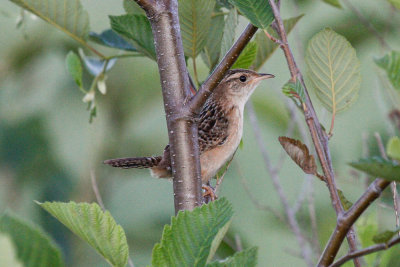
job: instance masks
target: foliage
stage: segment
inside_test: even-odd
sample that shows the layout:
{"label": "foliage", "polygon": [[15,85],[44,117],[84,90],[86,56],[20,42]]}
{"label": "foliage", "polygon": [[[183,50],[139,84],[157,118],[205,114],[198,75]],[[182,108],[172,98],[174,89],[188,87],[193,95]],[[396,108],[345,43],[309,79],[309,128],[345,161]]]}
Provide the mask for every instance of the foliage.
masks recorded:
{"label": "foliage", "polygon": [[231,68],[234,69],[240,68],[247,69],[251,66],[256,57],[257,51],[257,43],[255,42],[250,42],[245,48],[237,60]]}
{"label": "foliage", "polygon": [[282,136],[279,137],[279,141],[282,146],[287,153],[298,166],[306,173],[315,175],[317,172],[317,168],[315,160],[313,155],[310,155],[309,151],[306,145],[299,140],[292,139],[287,137]]}
{"label": "foliage", "polygon": [[205,266],[213,258],[215,251],[229,227],[233,213],[232,208],[226,199],[222,198],[209,204],[196,208],[192,211],[180,211],[177,216],[172,218],[171,224],[164,227],[162,238],[160,243],[156,244],[153,250],[152,261],[152,266]]}
{"label": "foliage", "polygon": [[[253,69],[258,70],[262,67],[269,58],[278,47],[278,44],[269,39],[263,31],[258,31],[260,32],[256,33],[255,40],[258,46],[256,58],[252,66]],[[289,34],[297,23],[304,15],[299,15],[299,16],[287,19],[283,21],[286,30],[288,34]],[[277,36],[275,32],[269,25],[266,30],[267,32],[276,38]]]}
{"label": "foliage", "polygon": [[79,42],[84,43],[88,36],[89,28],[89,18],[87,12],[83,9],[79,0],[74,1],[54,0],[50,1],[44,0],[9,0],[25,9],[30,11],[52,25],[61,30]]}
{"label": "foliage", "polygon": [[383,159],[382,157],[374,156],[375,157],[361,159],[358,161],[350,163],[351,166],[370,175],[374,177],[378,177],[389,180],[394,181],[400,181],[400,165],[391,161]]}
{"label": "foliage", "polygon": [[318,98],[325,107],[334,114],[346,108],[354,102],[357,96],[361,81],[360,68],[360,64],[356,56],[356,52],[345,38],[330,29],[325,29],[313,37],[309,42],[306,53],[306,62],[308,69],[308,77],[315,91]]}
{"label": "foliage", "polygon": [[212,12],[214,9],[215,1],[211,0],[178,0],[179,10],[179,15],[181,27],[181,32],[183,45],[185,56],[192,58],[196,58],[198,54],[202,51],[206,44],[209,30],[211,24],[211,20]]}
{"label": "foliage", "polygon": [[124,37],[140,52],[151,59],[156,60],[155,50],[154,45],[154,41],[151,28],[150,23],[145,15],[131,14],[119,16],[110,16],[110,22],[112,30],[120,34]]}
{"label": "foliage", "polygon": [[273,13],[268,1],[250,0],[230,0],[230,3],[236,6],[241,13],[248,18],[251,23],[261,29],[266,29],[272,22],[274,18]]}
{"label": "foliage", "polygon": [[400,90],[400,52],[398,51],[391,51],[390,53],[378,59],[375,59],[375,63],[380,67],[385,70],[388,77],[392,85],[395,89]]}
{"label": "foliage", "polygon": [[387,148],[386,148],[388,156],[398,161],[400,161],[400,139],[396,136],[397,137],[393,137],[388,141],[387,146]]}
{"label": "foliage", "polygon": [[342,7],[339,0],[323,0],[324,2],[335,7],[340,8]]}
{"label": "foliage", "polygon": [[[4,238],[8,237],[8,244],[11,240],[15,250],[14,252],[18,258],[14,261],[18,261],[27,267],[57,267],[64,266],[62,259],[60,250],[54,243],[49,236],[45,233],[37,226],[23,220],[7,212],[0,217],[0,231],[3,242],[4,242]],[[6,248],[1,246],[2,250]]]}
{"label": "foliage", "polygon": [[[138,4],[131,0],[123,0],[123,7],[127,14],[109,17],[111,28],[98,33],[89,31],[89,18],[79,1],[51,0],[9,0],[31,12],[68,35],[88,50],[79,49],[79,55],[71,50],[66,57],[66,67],[72,78],[84,94],[83,101],[87,103],[92,119],[96,114],[96,92],[107,93],[106,81],[108,72],[120,57],[144,57],[156,61],[155,45],[150,21]],[[210,73],[234,43],[241,15],[261,29],[243,51],[232,68],[249,68],[259,71],[278,47],[280,43],[270,40],[278,37],[273,21],[274,17],[268,1],[248,0],[179,0],[179,14],[181,35],[186,59],[195,60],[201,56]],[[257,262],[257,248],[251,248],[220,257],[217,251],[232,221],[232,206],[224,198],[190,211],[179,212],[164,229],[161,241],[153,247],[152,266],[255,266]],[[304,58],[309,72],[306,82],[310,84],[319,100],[333,115],[351,105],[357,97],[360,86],[360,64],[352,45],[342,36],[330,29],[324,29],[311,38]],[[97,204],[46,202],[40,205],[90,245],[113,266],[126,266],[128,259],[128,247],[124,229],[114,221],[109,212],[103,212]],[[36,227],[12,215],[6,214],[0,218],[0,247],[5,248],[3,253],[12,266],[62,266],[61,253],[46,234]],[[369,157],[349,164],[373,177],[379,177],[393,181],[400,181],[400,142],[397,136],[388,141],[386,153],[393,160],[387,160],[380,157]],[[312,147],[308,148],[302,141],[280,136],[279,141],[286,152],[305,173],[318,175]],[[400,90],[400,52],[393,50],[374,62],[382,69],[395,89]],[[374,220],[359,231],[363,247],[376,243],[387,243],[398,231],[386,231],[378,234],[378,225]],[[115,107],[129,103],[123,91],[115,93],[103,100],[111,107],[110,116],[119,136],[124,134],[119,121],[133,114],[116,114]],[[293,77],[281,87],[283,93],[294,100],[303,111],[306,95],[304,84],[298,77]],[[369,265],[377,265],[381,257],[383,266],[391,266],[391,257],[395,258],[395,253],[389,251],[385,256],[366,256]],[[291,31],[303,15],[283,20],[287,34]],[[345,211],[351,208],[352,204],[339,189],[339,196]],[[360,40],[337,27],[339,31],[355,45]],[[344,10],[339,0],[322,0],[334,7]],[[96,50],[98,45],[104,46],[111,55],[104,55]],[[399,0],[388,0],[395,8],[400,8]],[[271,65],[272,73],[281,67]],[[91,84],[87,86],[87,74],[90,74]],[[115,88],[124,87],[114,81]],[[272,122],[276,124],[283,124],[281,120]],[[318,21],[318,26],[328,24]],[[141,97],[133,100],[141,102]],[[392,29],[388,26],[388,35]],[[299,134],[295,129],[293,135]]]}
{"label": "foliage", "polygon": [[89,32],[90,40],[91,40],[99,44],[113,48],[119,49],[123,50],[136,52],[137,50],[132,44],[128,42],[111,29],[107,29],[109,30],[105,30],[99,34],[94,32]]}
{"label": "foliage", "polygon": [[70,203],[52,202],[46,202],[44,203],[37,203],[43,208],[56,218],[78,236],[90,245],[102,256],[109,262],[111,266],[119,267],[123,267],[127,265],[129,251],[125,233],[121,226],[117,224],[108,211],[103,212],[97,204],[80,203],[68,202]]}

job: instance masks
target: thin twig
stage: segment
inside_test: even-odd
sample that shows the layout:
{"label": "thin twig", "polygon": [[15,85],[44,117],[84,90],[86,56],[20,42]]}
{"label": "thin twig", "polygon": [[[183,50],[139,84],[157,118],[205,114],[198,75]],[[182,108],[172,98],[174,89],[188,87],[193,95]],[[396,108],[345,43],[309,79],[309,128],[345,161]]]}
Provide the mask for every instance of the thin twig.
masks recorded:
{"label": "thin twig", "polygon": [[[275,19],[276,31],[282,42],[281,49],[283,50],[291,76],[291,80],[295,81],[299,79],[303,87],[305,93],[303,106],[305,119],[310,131],[314,145],[316,151],[323,170],[331,197],[331,201],[337,216],[339,219],[343,215],[344,210],[339,198],[336,185],[328,143],[328,136],[322,129],[308,93],[302,74],[298,68],[291,50],[288,43],[287,36],[278,6],[277,5],[274,0],[269,0],[269,3],[272,9]],[[349,228],[347,232],[347,237],[349,245],[350,251],[355,251],[357,247],[355,234],[353,229]],[[354,262],[356,267],[360,267],[361,265],[359,261],[355,260]]]}
{"label": "thin twig", "polygon": [[265,35],[273,42],[279,44],[277,45],[281,45],[282,43],[282,42],[271,35],[269,34],[267,30],[264,30]]}
{"label": "thin twig", "polygon": [[97,201],[99,205],[102,209],[104,211],[105,211],[105,207],[100,193],[98,188],[96,179],[95,174],[93,169],[91,170],[90,171],[91,183],[93,191],[95,195]]}
{"label": "thin twig", "polygon": [[247,181],[244,177],[239,166],[239,164],[236,164],[237,171],[241,178],[241,182],[245,190],[254,206],[258,209],[261,210],[268,212],[270,212],[278,219],[289,227],[286,220],[285,219],[279,212],[270,206],[260,203],[260,201],[255,197],[254,196],[248,186]]}
{"label": "thin twig", "polygon": [[239,234],[236,233],[235,235],[235,239],[236,249],[238,251],[242,251],[243,249],[242,242]]}
{"label": "thin twig", "polygon": [[[396,183],[394,180],[390,185],[391,187],[393,202],[393,206],[395,214],[396,224],[396,228],[398,228],[400,223],[399,214],[400,213],[399,208],[398,195]],[[382,139],[379,133],[375,132],[374,135],[376,139],[380,152],[381,156],[385,159],[388,160],[388,158],[386,154],[384,145],[383,144]],[[400,232],[399,235],[400,237]]]}
{"label": "thin twig", "polygon": [[344,256],[328,267],[337,267],[342,265],[346,262],[355,258],[358,257],[364,256],[369,254],[383,250],[386,250],[390,248],[396,244],[400,243],[400,237],[396,237],[387,243],[383,243],[371,246],[354,252],[348,254]]}
{"label": "thin twig", "polygon": [[[104,213],[106,210],[101,195],[99,191],[98,187],[94,170],[90,170],[90,175],[92,188],[95,195],[97,201],[99,205],[103,211]],[[130,267],[135,267],[130,257],[128,257],[128,263]]]}
{"label": "thin twig", "polygon": [[309,192],[308,191],[309,185],[311,181],[312,176],[310,175],[305,175],[305,176],[301,189],[295,202],[292,209],[295,214],[299,211],[303,204]]}
{"label": "thin twig", "polygon": [[236,149],[232,156],[226,165],[226,167],[223,173],[220,178],[217,176],[215,188],[215,194],[217,195],[220,189],[220,187],[224,178],[225,175],[231,164],[236,153],[237,149]]}
{"label": "thin twig", "polygon": [[300,247],[302,255],[308,266],[314,266],[311,258],[311,252],[307,243],[301,232],[300,228],[292,208],[290,206],[287,198],[280,183],[279,173],[275,172],[267,151],[266,146],[263,139],[261,135],[261,131],[251,102],[247,104],[247,109],[252,127],[259,147],[263,157],[265,166],[268,173],[273,183],[275,189],[283,206],[291,229],[295,235]]}

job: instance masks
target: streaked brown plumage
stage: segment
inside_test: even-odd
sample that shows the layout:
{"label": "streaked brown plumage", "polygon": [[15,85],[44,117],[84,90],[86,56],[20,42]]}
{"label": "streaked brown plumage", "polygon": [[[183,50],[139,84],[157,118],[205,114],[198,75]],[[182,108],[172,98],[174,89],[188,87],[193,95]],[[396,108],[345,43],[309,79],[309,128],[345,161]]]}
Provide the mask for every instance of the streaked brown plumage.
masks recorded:
{"label": "streaked brown plumage", "polygon": [[[198,137],[200,152],[200,157],[202,180],[203,183],[208,182],[216,173],[232,156],[239,144],[242,136],[243,124],[243,113],[245,104],[254,90],[261,80],[275,77],[270,74],[260,74],[250,70],[238,69],[234,69],[229,71],[207,100],[199,116]],[[167,178],[172,177],[169,145],[167,145],[162,156],[133,158],[126,158],[107,160],[104,163],[114,167],[127,168],[150,168],[152,175],[159,178]]]}

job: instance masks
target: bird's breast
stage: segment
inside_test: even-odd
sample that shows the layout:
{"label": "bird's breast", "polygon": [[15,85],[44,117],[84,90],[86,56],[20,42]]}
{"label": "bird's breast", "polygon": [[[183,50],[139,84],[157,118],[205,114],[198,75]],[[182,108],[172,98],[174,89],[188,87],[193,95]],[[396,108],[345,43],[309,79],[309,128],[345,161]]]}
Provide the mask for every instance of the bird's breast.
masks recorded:
{"label": "bird's breast", "polygon": [[242,137],[243,129],[243,110],[236,108],[231,111],[228,118],[229,121],[228,134],[226,141],[223,144],[201,154],[200,161],[201,161],[202,179],[203,183],[209,181],[212,177],[216,175],[217,171],[231,158],[239,145]]}

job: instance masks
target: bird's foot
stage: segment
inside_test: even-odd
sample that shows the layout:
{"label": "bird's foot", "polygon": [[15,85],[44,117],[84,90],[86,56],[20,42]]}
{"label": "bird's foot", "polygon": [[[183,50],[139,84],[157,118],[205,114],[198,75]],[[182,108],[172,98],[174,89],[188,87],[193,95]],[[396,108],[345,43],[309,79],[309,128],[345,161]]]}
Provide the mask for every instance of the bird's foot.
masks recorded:
{"label": "bird's foot", "polygon": [[203,202],[207,204],[208,203],[217,199],[218,198],[215,193],[214,188],[209,184],[204,185],[203,183],[202,187],[203,191]]}

